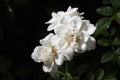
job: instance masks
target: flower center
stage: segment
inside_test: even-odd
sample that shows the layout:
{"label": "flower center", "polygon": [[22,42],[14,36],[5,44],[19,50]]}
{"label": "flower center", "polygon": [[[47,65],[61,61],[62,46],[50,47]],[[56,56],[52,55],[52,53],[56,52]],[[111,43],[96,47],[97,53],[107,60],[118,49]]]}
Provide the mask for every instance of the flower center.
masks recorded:
{"label": "flower center", "polygon": [[53,46],[51,49],[52,49],[52,52],[54,56],[57,56],[57,48]]}
{"label": "flower center", "polygon": [[82,37],[79,35],[77,35],[75,41],[76,42],[82,41],[81,40]]}
{"label": "flower center", "polygon": [[69,34],[68,36],[68,40],[71,42],[80,42],[82,38],[80,35],[73,33],[74,34]]}

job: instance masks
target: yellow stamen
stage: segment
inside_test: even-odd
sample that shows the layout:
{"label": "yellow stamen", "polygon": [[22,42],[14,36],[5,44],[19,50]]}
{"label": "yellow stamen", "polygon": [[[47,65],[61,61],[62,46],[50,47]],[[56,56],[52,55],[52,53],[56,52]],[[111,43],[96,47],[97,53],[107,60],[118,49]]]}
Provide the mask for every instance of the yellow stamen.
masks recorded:
{"label": "yellow stamen", "polygon": [[52,52],[55,57],[57,56],[57,51],[56,47],[52,47]]}

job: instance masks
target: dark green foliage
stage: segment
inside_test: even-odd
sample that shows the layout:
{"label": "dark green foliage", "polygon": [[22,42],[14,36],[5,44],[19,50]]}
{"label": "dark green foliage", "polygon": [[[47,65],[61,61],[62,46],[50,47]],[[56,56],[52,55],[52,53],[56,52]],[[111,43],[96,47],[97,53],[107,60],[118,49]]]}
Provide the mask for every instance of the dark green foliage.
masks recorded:
{"label": "dark green foliage", "polygon": [[98,69],[95,74],[96,78],[96,80],[103,80],[104,74],[104,70],[102,69]]}
{"label": "dark green foliage", "polygon": [[112,8],[108,6],[103,6],[105,7],[101,7],[96,10],[97,13],[104,16],[110,16],[114,13],[113,12]]}
{"label": "dark green foliage", "polygon": [[120,23],[120,11],[116,13],[115,19],[119,25]]}
{"label": "dark green foliage", "polygon": [[103,54],[101,59],[101,63],[106,63],[112,61],[114,58],[114,54],[111,50],[110,52],[107,52]]}
{"label": "dark green foliage", "polygon": [[112,44],[118,46],[120,46],[120,37],[115,37]]}
{"label": "dark green foliage", "polygon": [[113,6],[118,7],[120,8],[120,0],[110,0]]}
{"label": "dark green foliage", "polygon": [[104,47],[105,46],[109,46],[111,44],[110,40],[104,38],[99,40],[98,39],[98,44]]}
{"label": "dark green foliage", "polygon": [[95,35],[95,37],[99,36],[101,34],[106,31],[109,27],[112,21],[111,18],[107,17],[105,17],[100,19],[99,19],[97,23],[96,24],[97,29],[94,35]]}
{"label": "dark green foliage", "polygon": [[[99,68],[97,71],[98,74],[102,74],[100,76],[93,80],[119,80],[120,78],[117,76],[115,75],[119,75],[120,69],[119,71],[120,63],[120,48],[119,50],[120,44],[120,39],[119,35],[120,31],[119,29],[120,25],[119,13],[120,9],[120,0],[103,0],[103,6],[99,7],[101,8],[96,9],[96,12],[102,16],[102,18],[97,21],[96,25],[97,29],[94,35],[97,39],[97,42],[99,45],[98,49],[99,48],[101,47],[103,51],[101,54],[101,56],[100,61],[102,66],[103,66],[101,70]],[[112,66],[114,66],[114,70],[112,70]],[[108,66],[112,65],[111,68]],[[107,8],[106,6],[107,4]],[[108,68],[108,72],[107,70]],[[102,48],[103,47],[105,48]]]}
{"label": "dark green foliage", "polygon": [[119,57],[120,55],[120,49],[119,47],[116,51],[116,53]]}
{"label": "dark green foliage", "polygon": [[103,0],[102,3],[105,4],[110,4],[112,2],[109,0]]}
{"label": "dark green foliage", "polygon": [[76,66],[75,72],[80,75],[84,73],[88,70],[89,66],[89,64],[83,64],[81,65],[77,67]]}
{"label": "dark green foliage", "polygon": [[95,79],[95,75],[91,72],[88,72],[87,76],[88,80],[94,80]]}
{"label": "dark green foliage", "polygon": [[114,36],[116,33],[116,28],[112,27],[110,30],[110,36]]}

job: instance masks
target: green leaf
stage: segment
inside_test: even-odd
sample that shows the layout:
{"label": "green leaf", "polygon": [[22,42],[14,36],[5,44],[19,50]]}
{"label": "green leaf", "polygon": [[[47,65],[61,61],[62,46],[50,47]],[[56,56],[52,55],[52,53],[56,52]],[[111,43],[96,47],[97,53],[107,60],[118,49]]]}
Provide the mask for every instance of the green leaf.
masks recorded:
{"label": "green leaf", "polygon": [[114,13],[113,12],[112,8],[108,6],[103,6],[105,7],[101,7],[97,9],[96,10],[97,13],[104,16],[110,16]]}
{"label": "green leaf", "polygon": [[111,44],[109,40],[107,39],[103,39],[105,38],[98,40],[98,44],[102,46],[109,46]]}
{"label": "green leaf", "polygon": [[103,0],[103,2],[101,3],[106,4],[110,4],[111,3],[110,0]]}
{"label": "green leaf", "polygon": [[115,19],[119,25],[120,23],[120,12],[117,12],[116,17],[115,15]]}
{"label": "green leaf", "polygon": [[102,69],[98,69],[96,73],[96,80],[103,80],[104,72],[104,70]]}
{"label": "green leaf", "polygon": [[66,73],[66,75],[68,79],[69,80],[73,79],[72,78],[72,75],[69,74],[71,73]]}
{"label": "green leaf", "polygon": [[120,67],[120,56],[117,57],[117,62]]}
{"label": "green leaf", "polygon": [[120,55],[120,49],[119,47],[116,51],[117,55]]}
{"label": "green leaf", "polygon": [[63,72],[59,71],[58,72],[59,74],[63,76],[65,76],[65,74]]}
{"label": "green leaf", "polygon": [[114,74],[109,74],[105,76],[103,80],[117,80],[117,79]]}
{"label": "green leaf", "polygon": [[114,58],[114,53],[110,51],[108,52],[107,52],[103,54],[101,59],[101,63],[107,63],[113,60]]}
{"label": "green leaf", "polygon": [[99,19],[97,23],[96,24],[97,29],[96,30],[94,36],[97,37],[98,36],[106,30],[108,29],[112,21],[110,18],[106,17]]}
{"label": "green leaf", "polygon": [[113,45],[120,46],[120,37],[116,37],[113,41]]}
{"label": "green leaf", "polygon": [[95,79],[95,75],[91,72],[90,71],[87,75],[88,80],[94,80]]}
{"label": "green leaf", "polygon": [[110,0],[113,6],[118,7],[120,7],[120,0]]}
{"label": "green leaf", "polygon": [[83,64],[79,66],[78,66],[75,71],[76,72],[78,72],[78,74],[82,74],[88,70],[89,66],[89,64]]}
{"label": "green leaf", "polygon": [[109,34],[107,30],[105,31],[102,33],[101,32],[102,36],[103,36],[107,38],[109,38]]}
{"label": "green leaf", "polygon": [[112,36],[116,34],[116,27],[115,29],[114,27],[110,29],[110,36]]}

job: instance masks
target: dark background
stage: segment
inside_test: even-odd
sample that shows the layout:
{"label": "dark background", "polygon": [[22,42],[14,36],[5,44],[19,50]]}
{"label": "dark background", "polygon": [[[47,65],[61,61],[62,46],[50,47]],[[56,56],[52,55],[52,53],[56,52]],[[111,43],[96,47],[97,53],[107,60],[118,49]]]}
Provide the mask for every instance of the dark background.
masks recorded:
{"label": "dark background", "polygon": [[0,0],[0,80],[47,80],[47,79],[49,76],[49,74],[44,73],[42,69],[42,63],[38,63],[34,62],[31,58],[31,54],[35,47],[35,46],[40,45],[39,42],[40,39],[45,37],[49,32],[47,32],[47,24],[44,23],[51,19],[51,14],[54,10],[56,12],[61,10],[62,11],[66,11],[69,6],[73,7],[77,7],[79,8],[79,12],[85,12],[84,16],[86,20],[87,19],[88,19],[92,22],[91,23],[95,24],[97,20],[98,20],[100,16],[95,12],[96,8],[100,7],[102,2],[101,0]]}

